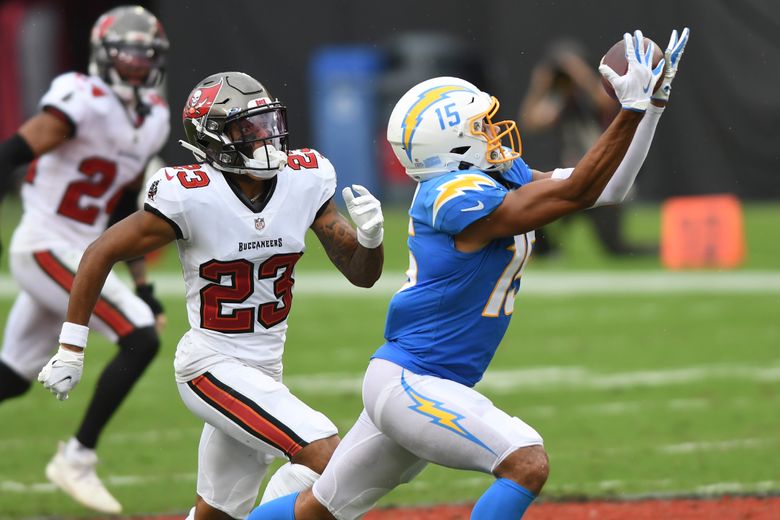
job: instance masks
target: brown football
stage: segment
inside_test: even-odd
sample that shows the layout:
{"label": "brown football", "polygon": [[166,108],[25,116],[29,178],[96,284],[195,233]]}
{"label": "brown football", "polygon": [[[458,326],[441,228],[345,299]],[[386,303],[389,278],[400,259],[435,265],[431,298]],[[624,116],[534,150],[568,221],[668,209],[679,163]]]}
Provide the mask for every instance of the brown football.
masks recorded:
{"label": "brown football", "polygon": [[[625,44],[622,39],[611,47],[603,57],[603,62],[612,68],[618,75],[623,75],[627,72],[628,64],[625,55]],[[655,43],[652,62],[654,67],[658,64],[663,57],[663,50]],[[604,90],[614,99],[618,99],[612,86],[606,78],[602,77],[602,83]],[[645,36],[644,40],[645,50],[652,41]],[[654,93],[661,84],[661,78],[660,76],[654,88]]]}

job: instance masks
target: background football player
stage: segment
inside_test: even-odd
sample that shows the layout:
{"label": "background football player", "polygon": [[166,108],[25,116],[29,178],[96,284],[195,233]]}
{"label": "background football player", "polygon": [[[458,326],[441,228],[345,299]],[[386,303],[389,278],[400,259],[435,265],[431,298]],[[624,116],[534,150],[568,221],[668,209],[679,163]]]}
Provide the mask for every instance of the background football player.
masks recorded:
{"label": "background football player", "polygon": [[142,255],[176,240],[184,277],[190,330],[179,340],[175,360],[175,375],[181,397],[188,409],[205,421],[198,454],[197,504],[190,518],[244,518],[254,505],[263,476],[275,456],[289,459],[271,478],[263,496],[265,500],[310,487],[324,468],[339,440],[333,422],[295,397],[282,382],[282,354],[293,297],[294,269],[305,249],[305,231],[312,229],[334,264],[353,285],[370,288],[380,276],[383,262],[383,218],[379,201],[360,185],[344,189],[342,193],[357,230],[338,212],[333,199],[337,178],[331,162],[312,149],[288,151],[286,108],[256,80],[239,72],[217,73],[201,81],[189,96],[182,115],[187,140],[181,142],[202,163],[162,169],[149,180],[144,208],[109,229],[86,250],[77,273],[57,353],[38,378],[62,399],[80,378],[89,319],[106,276],[114,262]]}
{"label": "background football player", "polygon": [[[0,171],[7,175],[16,167],[34,159],[21,188],[23,215],[10,243],[10,269],[21,290],[6,321],[0,362],[0,401],[24,394],[51,355],[64,316],[75,272],[84,249],[110,224],[137,210],[137,196],[142,185],[144,167],[166,142],[169,132],[169,110],[155,89],[162,80],[168,41],[157,18],[139,6],[123,6],[111,10],[100,17],[92,29],[89,75],[72,72],[58,76],[40,102],[40,112],[24,123],[13,137],[0,145]],[[74,437],[62,444],[45,470],[48,478],[82,504],[105,513],[118,513],[122,507],[105,488],[95,473],[97,443],[101,432],[157,352],[159,343],[154,320],[163,321],[162,309],[146,279],[143,258],[128,261],[135,285],[135,293],[110,273],[89,325],[119,346],[118,353],[101,374],[96,392]]]}
{"label": "background football player", "polygon": [[[652,48],[644,50],[642,32],[624,38],[629,59],[628,73],[621,77],[604,65],[599,69],[613,85],[623,108],[603,134],[575,167],[545,173],[531,170],[520,157],[520,141],[514,121],[493,122],[499,102],[473,85],[453,77],[433,78],[412,88],[397,102],[388,123],[388,139],[408,174],[419,183],[410,210],[408,283],[390,300],[385,333],[386,343],[376,351],[366,372],[363,388],[364,411],[337,448],[323,475],[310,490],[268,502],[251,513],[249,520],[358,519],[392,488],[415,477],[428,462],[492,474],[497,478],[474,505],[471,519],[520,519],[548,479],[548,460],[540,434],[529,425],[497,408],[490,400],[472,388],[482,377],[508,327],[524,267],[531,253],[535,229],[562,216],[597,205],[618,203],[625,197],[647,153],[689,33],[686,28],[679,41],[675,30],[664,61],[652,68]],[[655,95],[649,85],[663,75],[661,87]]]}

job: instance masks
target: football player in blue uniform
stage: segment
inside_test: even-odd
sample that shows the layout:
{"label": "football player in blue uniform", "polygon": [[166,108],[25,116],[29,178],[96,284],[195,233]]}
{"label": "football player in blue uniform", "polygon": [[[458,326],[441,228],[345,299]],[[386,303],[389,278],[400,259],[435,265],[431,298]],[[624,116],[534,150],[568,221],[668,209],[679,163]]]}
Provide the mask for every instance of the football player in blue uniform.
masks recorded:
{"label": "football player in blue uniform", "polygon": [[[687,28],[679,37],[674,31],[663,61],[652,67],[653,47],[645,49],[641,32],[624,36],[629,67],[622,77],[603,64],[599,70],[613,85],[623,109],[575,168],[544,173],[531,170],[520,157],[520,139],[514,121],[493,122],[499,101],[464,80],[448,77],[433,78],[410,89],[395,106],[388,125],[388,139],[408,174],[419,183],[410,209],[408,281],[390,301],[385,334],[386,341],[375,353],[366,372],[363,387],[364,411],[338,446],[323,475],[310,490],[268,502],[254,511],[249,520],[359,518],[395,486],[410,480],[429,463],[493,474],[497,479],[476,502],[471,519],[518,519],[538,494],[548,477],[548,460],[540,434],[529,425],[497,408],[490,400],[473,389],[488,366],[508,326],[523,271],[531,252],[535,229],[565,215],[597,205],[618,203],[624,198],[646,156],[688,36]],[[655,94],[649,87],[657,81],[663,82]]]}

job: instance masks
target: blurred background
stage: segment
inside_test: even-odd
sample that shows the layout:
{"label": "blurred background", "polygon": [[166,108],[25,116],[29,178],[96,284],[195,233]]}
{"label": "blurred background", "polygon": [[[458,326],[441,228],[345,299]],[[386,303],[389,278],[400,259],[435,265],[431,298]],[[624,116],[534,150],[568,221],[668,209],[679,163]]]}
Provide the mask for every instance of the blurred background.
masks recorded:
{"label": "blurred background", "polygon": [[[340,184],[364,183],[382,199],[386,214],[386,270],[377,288],[359,293],[348,290],[312,236],[301,264],[285,357],[286,381],[302,399],[329,415],[343,433],[360,411],[360,376],[370,353],[380,344],[387,301],[402,282],[407,263],[405,214],[413,187],[384,141],[387,116],[400,95],[415,83],[436,75],[462,76],[500,99],[502,116],[520,123],[525,162],[542,171],[565,165],[572,132],[585,147],[617,108],[596,99],[603,94],[570,88],[577,83],[573,53],[594,72],[601,56],[626,32],[638,28],[664,48],[673,28],[691,27],[691,35],[670,102],[632,196],[621,211],[590,220],[579,217],[550,226],[549,259],[534,260],[522,282],[515,319],[482,387],[501,407],[533,424],[545,437],[554,469],[545,498],[780,492],[776,467],[765,462],[780,458],[780,245],[777,240],[780,214],[780,3],[775,0],[657,0],[653,2],[505,0],[481,3],[458,0],[316,1],[159,0],[140,3],[157,15],[171,40],[165,93],[171,107],[171,139],[160,155],[165,164],[189,164],[193,156],[176,144],[183,136],[180,113],[191,88],[216,71],[240,70],[257,78],[287,105],[292,147],[314,147],[333,160]],[[101,452],[101,473],[130,513],[186,512],[192,499],[199,422],[179,403],[170,368],[175,343],[187,327],[175,247],[161,256],[153,276],[170,317],[161,355],[112,423]],[[124,2],[88,0],[3,0],[0,9],[0,139],[7,139],[32,113],[55,75],[71,70],[87,71],[89,28],[101,13]],[[0,518],[90,515],[44,482],[43,466],[79,417],[96,377],[112,349],[96,338],[80,392],[63,405],[41,390],[0,406]],[[490,477],[432,468],[383,502],[407,504],[475,500]],[[5,253],[0,261],[0,327],[15,294]],[[21,210],[14,194],[3,201],[1,237],[6,246]],[[535,119],[534,96],[544,117]]]}
{"label": "blurred background", "polygon": [[[344,182],[358,179],[388,194],[407,181],[391,162],[384,144],[385,119],[397,98],[414,83],[435,75],[460,75],[500,98],[503,116],[515,119],[533,70],[553,41],[566,38],[580,42],[593,69],[602,54],[627,31],[638,27],[664,48],[672,28],[691,27],[693,35],[680,76],[676,81],[672,109],[665,115],[639,184],[639,198],[656,201],[674,195],[729,192],[745,199],[778,199],[780,192],[777,176],[780,163],[780,96],[776,95],[780,69],[780,45],[776,37],[780,22],[780,5],[772,0],[716,1],[706,0],[638,2],[604,0],[597,3],[495,0],[483,8],[472,2],[446,0],[373,2],[355,0],[271,2],[186,0],[141,2],[163,22],[171,43],[168,65],[167,95],[172,108],[172,136],[162,158],[171,165],[191,160],[188,154],[175,143],[181,136],[180,110],[193,85],[215,71],[241,70],[257,78],[288,105],[293,145],[316,147],[331,157]],[[87,70],[89,28],[101,12],[126,2],[102,1],[5,0],[0,6],[0,42],[2,46],[0,97],[0,138],[7,138],[35,108],[53,76],[68,70]],[[532,167],[543,170],[558,166],[555,137],[553,133],[524,137],[525,159]]]}

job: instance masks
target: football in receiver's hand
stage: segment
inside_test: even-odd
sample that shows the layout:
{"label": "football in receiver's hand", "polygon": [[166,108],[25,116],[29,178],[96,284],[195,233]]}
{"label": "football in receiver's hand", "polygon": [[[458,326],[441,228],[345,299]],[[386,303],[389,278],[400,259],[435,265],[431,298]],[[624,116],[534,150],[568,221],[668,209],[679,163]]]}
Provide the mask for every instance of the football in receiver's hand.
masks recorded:
{"label": "football in receiver's hand", "polygon": [[[603,63],[609,66],[619,75],[623,75],[627,72],[628,64],[625,54],[625,45],[624,40],[620,40],[611,47],[603,57]],[[654,44],[653,58],[652,63],[654,68],[658,64],[663,57],[663,50],[656,44]],[[614,99],[617,99],[614,89],[610,83],[606,78],[602,77],[602,84],[607,94]],[[644,43],[645,51],[650,43],[655,43],[645,36]],[[662,74],[656,83],[653,90],[655,92],[660,87]]]}

